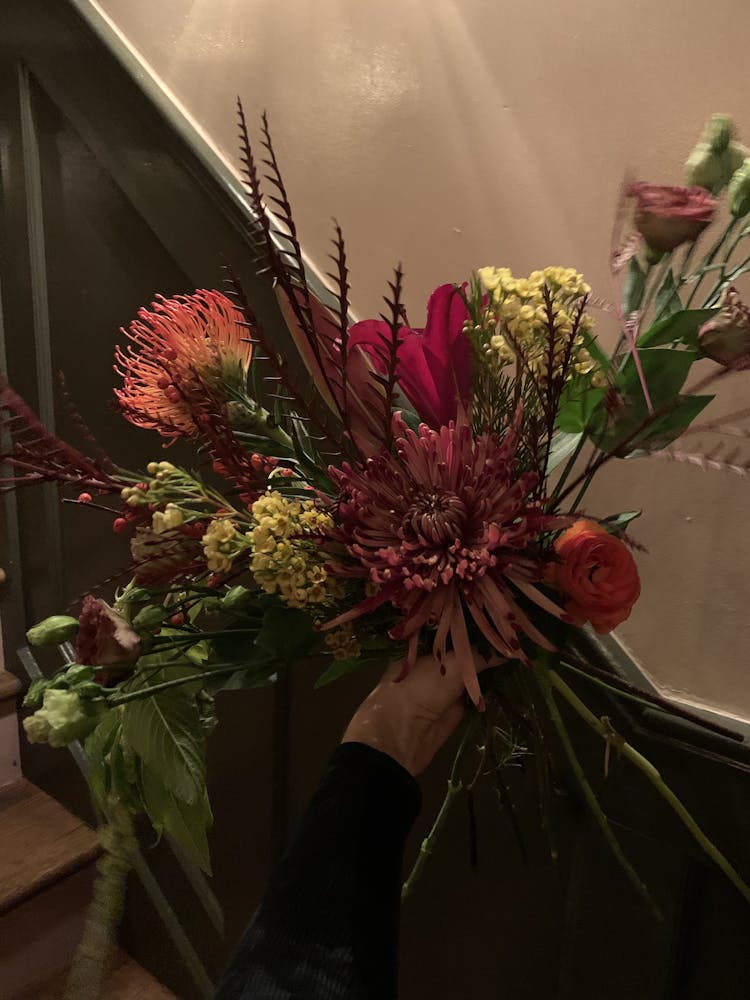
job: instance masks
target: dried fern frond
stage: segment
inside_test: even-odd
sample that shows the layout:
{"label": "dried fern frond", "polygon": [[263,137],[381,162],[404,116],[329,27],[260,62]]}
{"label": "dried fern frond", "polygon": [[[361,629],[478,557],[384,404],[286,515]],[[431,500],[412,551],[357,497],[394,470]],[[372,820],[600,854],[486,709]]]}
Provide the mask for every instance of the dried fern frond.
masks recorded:
{"label": "dried fern frond", "polygon": [[666,448],[648,453],[648,456],[695,466],[705,471],[714,471],[730,473],[745,479],[750,473],[750,457],[742,458],[735,451],[725,454],[723,446],[719,446],[708,453],[692,452],[671,448]]}

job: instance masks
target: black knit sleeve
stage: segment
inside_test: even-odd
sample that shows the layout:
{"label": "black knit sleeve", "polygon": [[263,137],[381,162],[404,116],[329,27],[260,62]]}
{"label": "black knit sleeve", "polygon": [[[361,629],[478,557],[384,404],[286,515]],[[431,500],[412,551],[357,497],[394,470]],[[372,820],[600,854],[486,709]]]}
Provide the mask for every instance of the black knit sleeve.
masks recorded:
{"label": "black knit sleeve", "polygon": [[336,749],[326,774],[309,807],[295,839],[272,878],[264,898],[237,951],[217,994],[217,1000],[392,1000],[396,997],[400,887],[404,843],[422,803],[418,786],[410,774],[388,755],[363,744],[345,743]]}

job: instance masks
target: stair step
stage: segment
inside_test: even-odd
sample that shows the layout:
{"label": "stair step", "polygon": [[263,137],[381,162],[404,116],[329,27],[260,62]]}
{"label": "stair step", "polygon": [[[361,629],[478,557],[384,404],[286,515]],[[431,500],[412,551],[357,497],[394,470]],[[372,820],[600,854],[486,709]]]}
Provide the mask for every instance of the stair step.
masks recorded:
{"label": "stair step", "polygon": [[18,692],[22,688],[21,681],[14,675],[0,667],[0,702],[13,699],[14,700]]}
{"label": "stair step", "polygon": [[22,779],[0,789],[0,914],[4,913],[48,887],[64,876],[75,872],[89,864],[100,852],[100,846],[95,833],[88,825],[68,812],[56,801],[28,781]]}
{"label": "stair step", "polygon": [[[102,995],[109,1000],[175,1000],[174,995],[163,986],[124,952],[118,950],[113,968],[106,980]],[[68,970],[56,976],[42,987],[31,993],[22,995],[18,1000],[61,1000],[64,991]]]}
{"label": "stair step", "polygon": [[18,693],[22,686],[20,680],[12,674],[2,669],[2,653],[0,649],[0,788],[5,787],[19,780],[21,775],[20,768],[20,755],[18,733],[18,723],[16,715]]}

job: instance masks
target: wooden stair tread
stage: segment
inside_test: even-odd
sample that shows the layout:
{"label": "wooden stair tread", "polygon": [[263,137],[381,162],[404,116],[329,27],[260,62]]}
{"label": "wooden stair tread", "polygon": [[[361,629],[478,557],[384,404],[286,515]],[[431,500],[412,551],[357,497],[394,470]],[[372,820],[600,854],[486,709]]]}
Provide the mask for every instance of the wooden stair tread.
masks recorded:
{"label": "wooden stair tread", "polygon": [[100,846],[95,833],[86,823],[71,814],[56,801],[31,783],[23,779],[0,789],[0,914],[5,912],[64,876],[78,870],[96,858],[100,852]]}
{"label": "wooden stair tread", "polygon": [[[175,996],[124,952],[118,950],[113,969],[106,979],[102,995],[109,1000],[175,1000]],[[67,970],[57,975],[40,989],[36,989],[33,994],[33,1000],[61,1000],[67,979]],[[31,995],[27,995],[20,1000],[32,1000]]]}
{"label": "wooden stair tread", "polygon": [[0,701],[15,698],[22,686],[20,680],[13,674],[0,668]]}

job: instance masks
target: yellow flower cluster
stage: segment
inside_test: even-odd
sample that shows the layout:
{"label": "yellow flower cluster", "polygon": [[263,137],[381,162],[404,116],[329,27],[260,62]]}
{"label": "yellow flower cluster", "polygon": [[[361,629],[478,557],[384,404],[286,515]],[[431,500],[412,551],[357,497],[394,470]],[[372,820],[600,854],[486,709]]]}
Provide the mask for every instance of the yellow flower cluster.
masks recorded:
{"label": "yellow flower cluster", "polygon": [[145,506],[151,504],[163,502],[166,482],[169,478],[179,471],[172,463],[165,461],[158,462],[152,461],[147,466],[147,471],[153,478],[147,482],[137,485],[123,488],[121,492],[122,499],[131,507]]}
{"label": "yellow flower cluster", "polygon": [[276,491],[271,491],[254,502],[251,509],[256,524],[246,535],[253,550],[251,569],[258,584],[268,593],[279,593],[283,600],[292,607],[301,608],[310,605],[324,605],[342,595],[340,582],[327,574],[321,552],[311,537],[334,525],[331,516],[320,510],[312,500],[300,501],[288,499]]}
{"label": "yellow flower cluster", "polygon": [[164,512],[158,511],[154,512],[152,518],[152,529],[157,535],[174,529],[182,525],[184,521],[183,513],[177,505],[173,503],[167,503]]}
{"label": "yellow flower cluster", "polygon": [[[483,287],[490,297],[489,316],[492,331],[483,347],[489,361],[499,369],[516,361],[515,344],[522,353],[526,362],[536,378],[545,379],[548,373],[549,357],[550,317],[544,295],[545,286],[549,289],[554,327],[553,357],[560,365],[567,351],[581,297],[590,294],[590,287],[575,269],[553,266],[533,271],[527,278],[516,278],[508,268],[486,267],[479,269],[477,273]],[[585,346],[585,335],[591,332],[593,324],[590,316],[584,312],[574,337],[570,373],[593,373],[593,381],[601,380],[602,376]],[[508,330],[509,337],[504,336],[502,329]]]}
{"label": "yellow flower cluster", "polygon": [[209,570],[213,572],[226,572],[230,570],[234,559],[246,546],[244,537],[237,529],[234,523],[227,517],[218,517],[213,519],[203,536],[201,541]]}
{"label": "yellow flower cluster", "polygon": [[330,648],[334,660],[341,661],[358,657],[361,651],[361,647],[351,623],[347,623],[327,633],[324,642]]}

